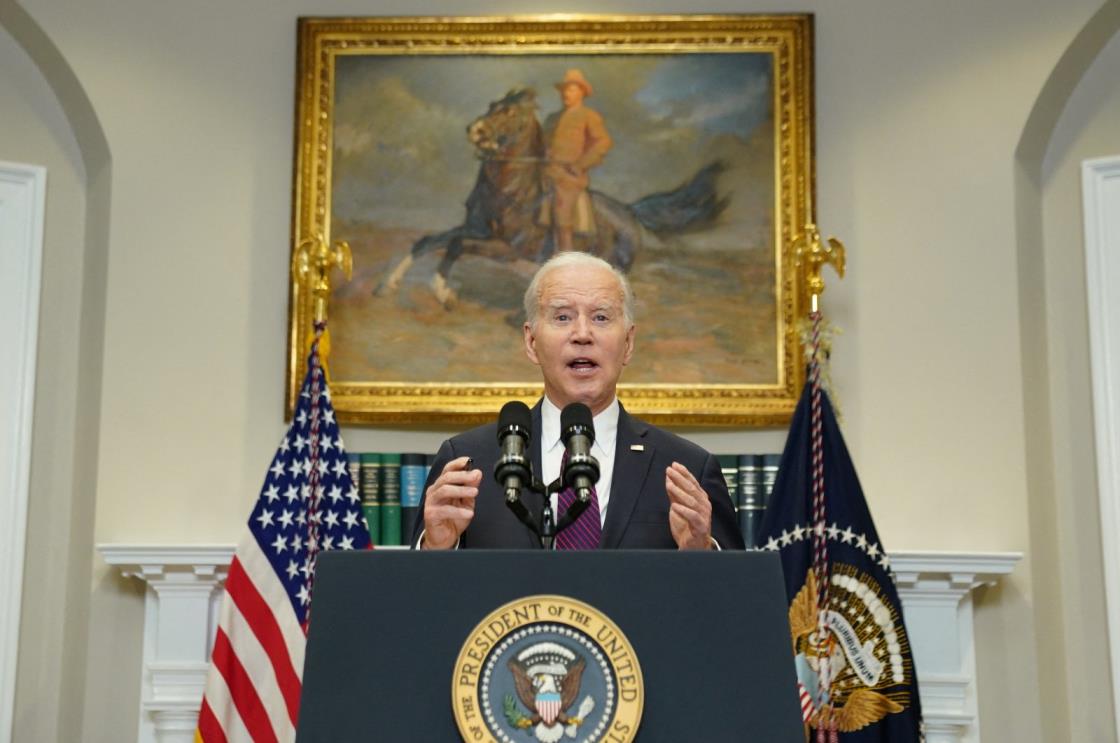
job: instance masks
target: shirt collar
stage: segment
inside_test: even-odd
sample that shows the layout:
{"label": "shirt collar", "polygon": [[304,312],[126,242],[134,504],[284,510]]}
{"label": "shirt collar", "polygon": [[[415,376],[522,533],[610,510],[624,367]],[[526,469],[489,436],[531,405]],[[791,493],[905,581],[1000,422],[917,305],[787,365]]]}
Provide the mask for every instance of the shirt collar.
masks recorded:
{"label": "shirt collar", "polygon": [[[595,432],[595,441],[592,448],[598,450],[598,456],[609,455],[613,452],[617,434],[620,406],[617,397],[602,411],[593,417],[593,425]],[[541,417],[542,415],[541,431],[542,454],[547,455],[555,449],[562,446],[560,439],[560,423],[561,411],[545,396],[542,401]]]}

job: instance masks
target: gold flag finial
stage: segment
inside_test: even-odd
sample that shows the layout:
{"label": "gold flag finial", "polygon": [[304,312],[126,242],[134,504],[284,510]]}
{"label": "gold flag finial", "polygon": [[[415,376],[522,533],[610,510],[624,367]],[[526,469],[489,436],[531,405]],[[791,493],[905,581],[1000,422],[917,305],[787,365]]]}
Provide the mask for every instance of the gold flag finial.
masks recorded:
{"label": "gold flag finial", "polygon": [[352,259],[350,247],[346,241],[338,240],[331,247],[321,233],[316,233],[315,237],[303,239],[294,251],[292,263],[292,272],[297,281],[310,293],[313,299],[313,318],[315,323],[322,323],[326,321],[327,307],[331,289],[330,273],[333,268],[339,268],[348,281],[352,276]]}
{"label": "gold flag finial", "polygon": [[844,278],[845,266],[845,247],[836,237],[829,237],[826,244],[815,224],[807,223],[802,233],[798,236],[793,245],[796,264],[801,271],[805,287],[811,299],[811,311],[816,312],[819,295],[823,294],[825,286],[821,273],[822,266],[831,263],[840,278]]}

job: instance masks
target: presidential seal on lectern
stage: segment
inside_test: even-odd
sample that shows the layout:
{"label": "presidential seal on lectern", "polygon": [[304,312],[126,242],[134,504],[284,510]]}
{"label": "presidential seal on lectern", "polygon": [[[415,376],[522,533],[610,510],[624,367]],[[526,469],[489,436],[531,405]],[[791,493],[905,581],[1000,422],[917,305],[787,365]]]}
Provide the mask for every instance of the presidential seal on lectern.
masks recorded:
{"label": "presidential seal on lectern", "polygon": [[486,616],[466,639],[456,662],[452,685],[452,706],[462,739],[471,743],[588,742],[630,743],[638,730],[644,702],[644,686],[639,662],[627,638],[610,619],[586,603],[560,595],[535,595],[512,601]]}

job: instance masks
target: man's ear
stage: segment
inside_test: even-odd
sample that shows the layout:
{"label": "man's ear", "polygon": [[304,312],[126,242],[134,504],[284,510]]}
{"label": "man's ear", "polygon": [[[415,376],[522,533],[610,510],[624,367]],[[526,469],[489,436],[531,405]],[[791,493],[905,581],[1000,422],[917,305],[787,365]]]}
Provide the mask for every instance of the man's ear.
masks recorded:
{"label": "man's ear", "polygon": [[535,337],[530,323],[526,322],[523,326],[523,334],[526,354],[530,361],[536,365],[540,365],[535,349]]}
{"label": "man's ear", "polygon": [[628,365],[634,350],[636,327],[635,325],[631,325],[627,332],[625,344],[625,352],[623,360],[623,366]]}

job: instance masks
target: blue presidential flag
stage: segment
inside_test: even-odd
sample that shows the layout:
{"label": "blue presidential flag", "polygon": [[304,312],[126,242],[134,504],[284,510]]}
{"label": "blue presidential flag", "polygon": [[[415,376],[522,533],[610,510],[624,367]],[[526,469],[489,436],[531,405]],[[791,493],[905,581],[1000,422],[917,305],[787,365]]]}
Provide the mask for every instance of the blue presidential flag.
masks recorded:
{"label": "blue presidential flag", "polygon": [[[815,394],[808,383],[794,415],[771,499],[761,528],[760,547],[780,553],[785,576],[792,639],[805,723],[814,731],[809,740],[849,743],[901,743],[922,740],[921,709],[913,661],[889,559],[876,530],[826,392]],[[821,497],[814,502],[814,479]]]}

